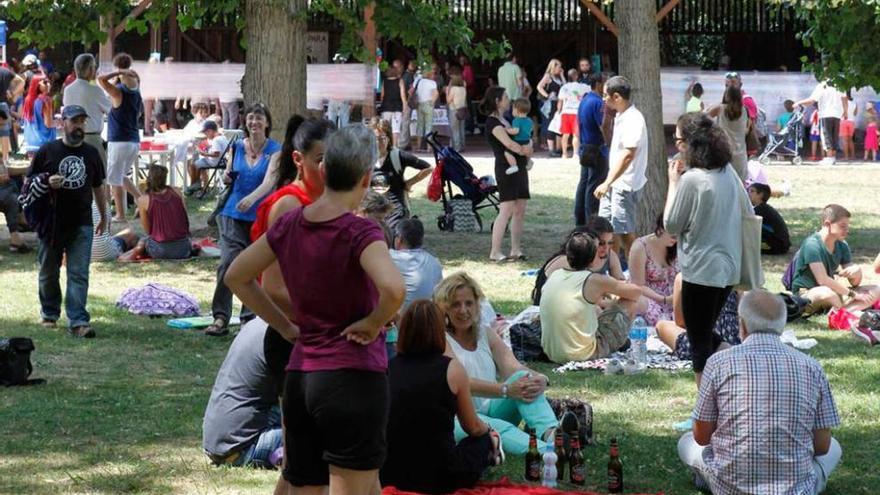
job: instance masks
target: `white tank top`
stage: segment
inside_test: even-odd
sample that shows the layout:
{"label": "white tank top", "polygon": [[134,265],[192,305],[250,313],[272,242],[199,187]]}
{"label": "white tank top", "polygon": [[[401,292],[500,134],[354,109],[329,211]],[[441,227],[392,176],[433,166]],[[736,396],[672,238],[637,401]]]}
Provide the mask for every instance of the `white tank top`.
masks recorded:
{"label": "white tank top", "polygon": [[[476,350],[470,351],[465,349],[447,332],[447,341],[459,361],[465,369],[469,377],[489,382],[497,382],[498,371],[492,355],[486,329],[481,326],[478,330]],[[477,413],[488,414],[490,398],[471,396]]]}

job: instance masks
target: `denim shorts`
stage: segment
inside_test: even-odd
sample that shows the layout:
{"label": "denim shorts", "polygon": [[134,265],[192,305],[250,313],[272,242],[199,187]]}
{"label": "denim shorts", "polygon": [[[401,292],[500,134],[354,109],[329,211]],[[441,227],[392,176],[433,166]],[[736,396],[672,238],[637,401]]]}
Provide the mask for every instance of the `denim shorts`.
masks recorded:
{"label": "denim shorts", "polygon": [[640,191],[626,191],[614,187],[600,200],[599,215],[611,222],[614,234],[625,234],[637,232],[637,203],[640,195]]}

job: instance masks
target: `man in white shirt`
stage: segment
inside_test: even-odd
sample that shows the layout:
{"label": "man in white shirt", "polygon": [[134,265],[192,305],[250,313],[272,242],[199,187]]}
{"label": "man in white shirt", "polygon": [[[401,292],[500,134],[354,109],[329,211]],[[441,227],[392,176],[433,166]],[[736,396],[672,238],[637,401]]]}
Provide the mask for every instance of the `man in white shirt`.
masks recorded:
{"label": "man in white shirt", "polygon": [[631,246],[635,239],[636,226],[636,212],[639,193],[647,181],[646,173],[648,158],[648,137],[646,123],[642,114],[631,102],[632,87],[628,80],[621,76],[616,76],[605,82],[605,105],[617,112],[614,122],[613,135],[609,153],[609,172],[605,181],[596,188],[594,194],[600,201],[599,215],[609,220],[612,224],[615,236],[614,247],[616,253],[622,246],[627,257]]}
{"label": "man in white shirt", "polygon": [[97,72],[97,64],[94,56],[88,53],[83,53],[76,57],[74,63],[75,81],[66,87],[63,92],[63,106],[78,105],[84,108],[87,113],[84,141],[97,149],[103,164],[106,170],[106,150],[101,136],[104,124],[104,117],[111,111],[111,101],[104,91],[93,82]]}
{"label": "man in white shirt", "polygon": [[578,81],[578,69],[570,69],[567,74],[569,82],[565,84],[560,88],[558,98],[558,109],[561,119],[560,126],[562,158],[566,158],[569,140],[573,135],[572,154],[572,158],[576,156],[580,141],[578,129],[577,115],[580,103],[583,97],[592,90],[589,86]]}
{"label": "man in white shirt", "polygon": [[417,77],[410,91],[415,95],[418,102],[417,113],[417,149],[422,150],[422,141],[425,136],[433,130],[433,113],[435,105],[439,97],[439,93],[437,84],[433,79],[434,74],[429,65],[423,72],[422,77]]}
{"label": "man in white shirt", "polygon": [[808,106],[814,104],[818,105],[819,118],[821,122],[821,140],[826,156],[822,163],[828,165],[834,163],[838,144],[840,121],[848,118],[848,100],[845,94],[829,84],[827,80],[818,84],[808,98],[795,103],[795,106]]}

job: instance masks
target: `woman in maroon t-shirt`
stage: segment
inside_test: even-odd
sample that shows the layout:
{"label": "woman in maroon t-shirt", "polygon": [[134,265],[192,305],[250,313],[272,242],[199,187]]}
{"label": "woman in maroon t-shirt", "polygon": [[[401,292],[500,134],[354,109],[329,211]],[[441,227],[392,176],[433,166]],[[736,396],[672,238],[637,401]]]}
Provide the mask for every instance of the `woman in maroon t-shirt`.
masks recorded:
{"label": "woman in maroon t-shirt", "polygon": [[[295,345],[288,366],[282,407],[285,426],[285,459],[295,460],[285,466],[283,477],[294,486],[321,486],[332,484],[331,491],[352,492],[378,486],[378,471],[386,456],[385,430],[388,418],[389,402],[384,327],[403,303],[405,283],[392,262],[381,230],[372,220],[356,217],[352,212],[357,208],[370,185],[371,169],[377,158],[375,135],[363,125],[353,125],[336,132],[326,140],[323,164],[325,184],[324,194],[311,205],[288,212],[274,223],[267,233],[239,255],[226,273],[225,283],[250,308]],[[256,277],[277,260],[291,299],[292,322],[256,283]]]}

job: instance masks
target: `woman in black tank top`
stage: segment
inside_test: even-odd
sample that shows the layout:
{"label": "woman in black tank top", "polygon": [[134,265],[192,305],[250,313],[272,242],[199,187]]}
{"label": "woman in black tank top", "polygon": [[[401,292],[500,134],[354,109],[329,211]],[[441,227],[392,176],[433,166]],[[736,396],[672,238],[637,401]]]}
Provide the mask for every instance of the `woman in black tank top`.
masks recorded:
{"label": "woman in black tank top", "polygon": [[[383,486],[393,486],[401,490],[428,493],[443,493],[475,485],[487,467],[501,462],[500,437],[478,417],[471,400],[467,375],[462,366],[454,359],[443,354],[446,344],[442,314],[432,301],[420,300],[412,303],[402,317],[399,330],[397,356],[389,362],[389,376],[391,405],[387,434],[388,455],[379,475]],[[469,436],[456,445],[453,434],[456,416]]]}

